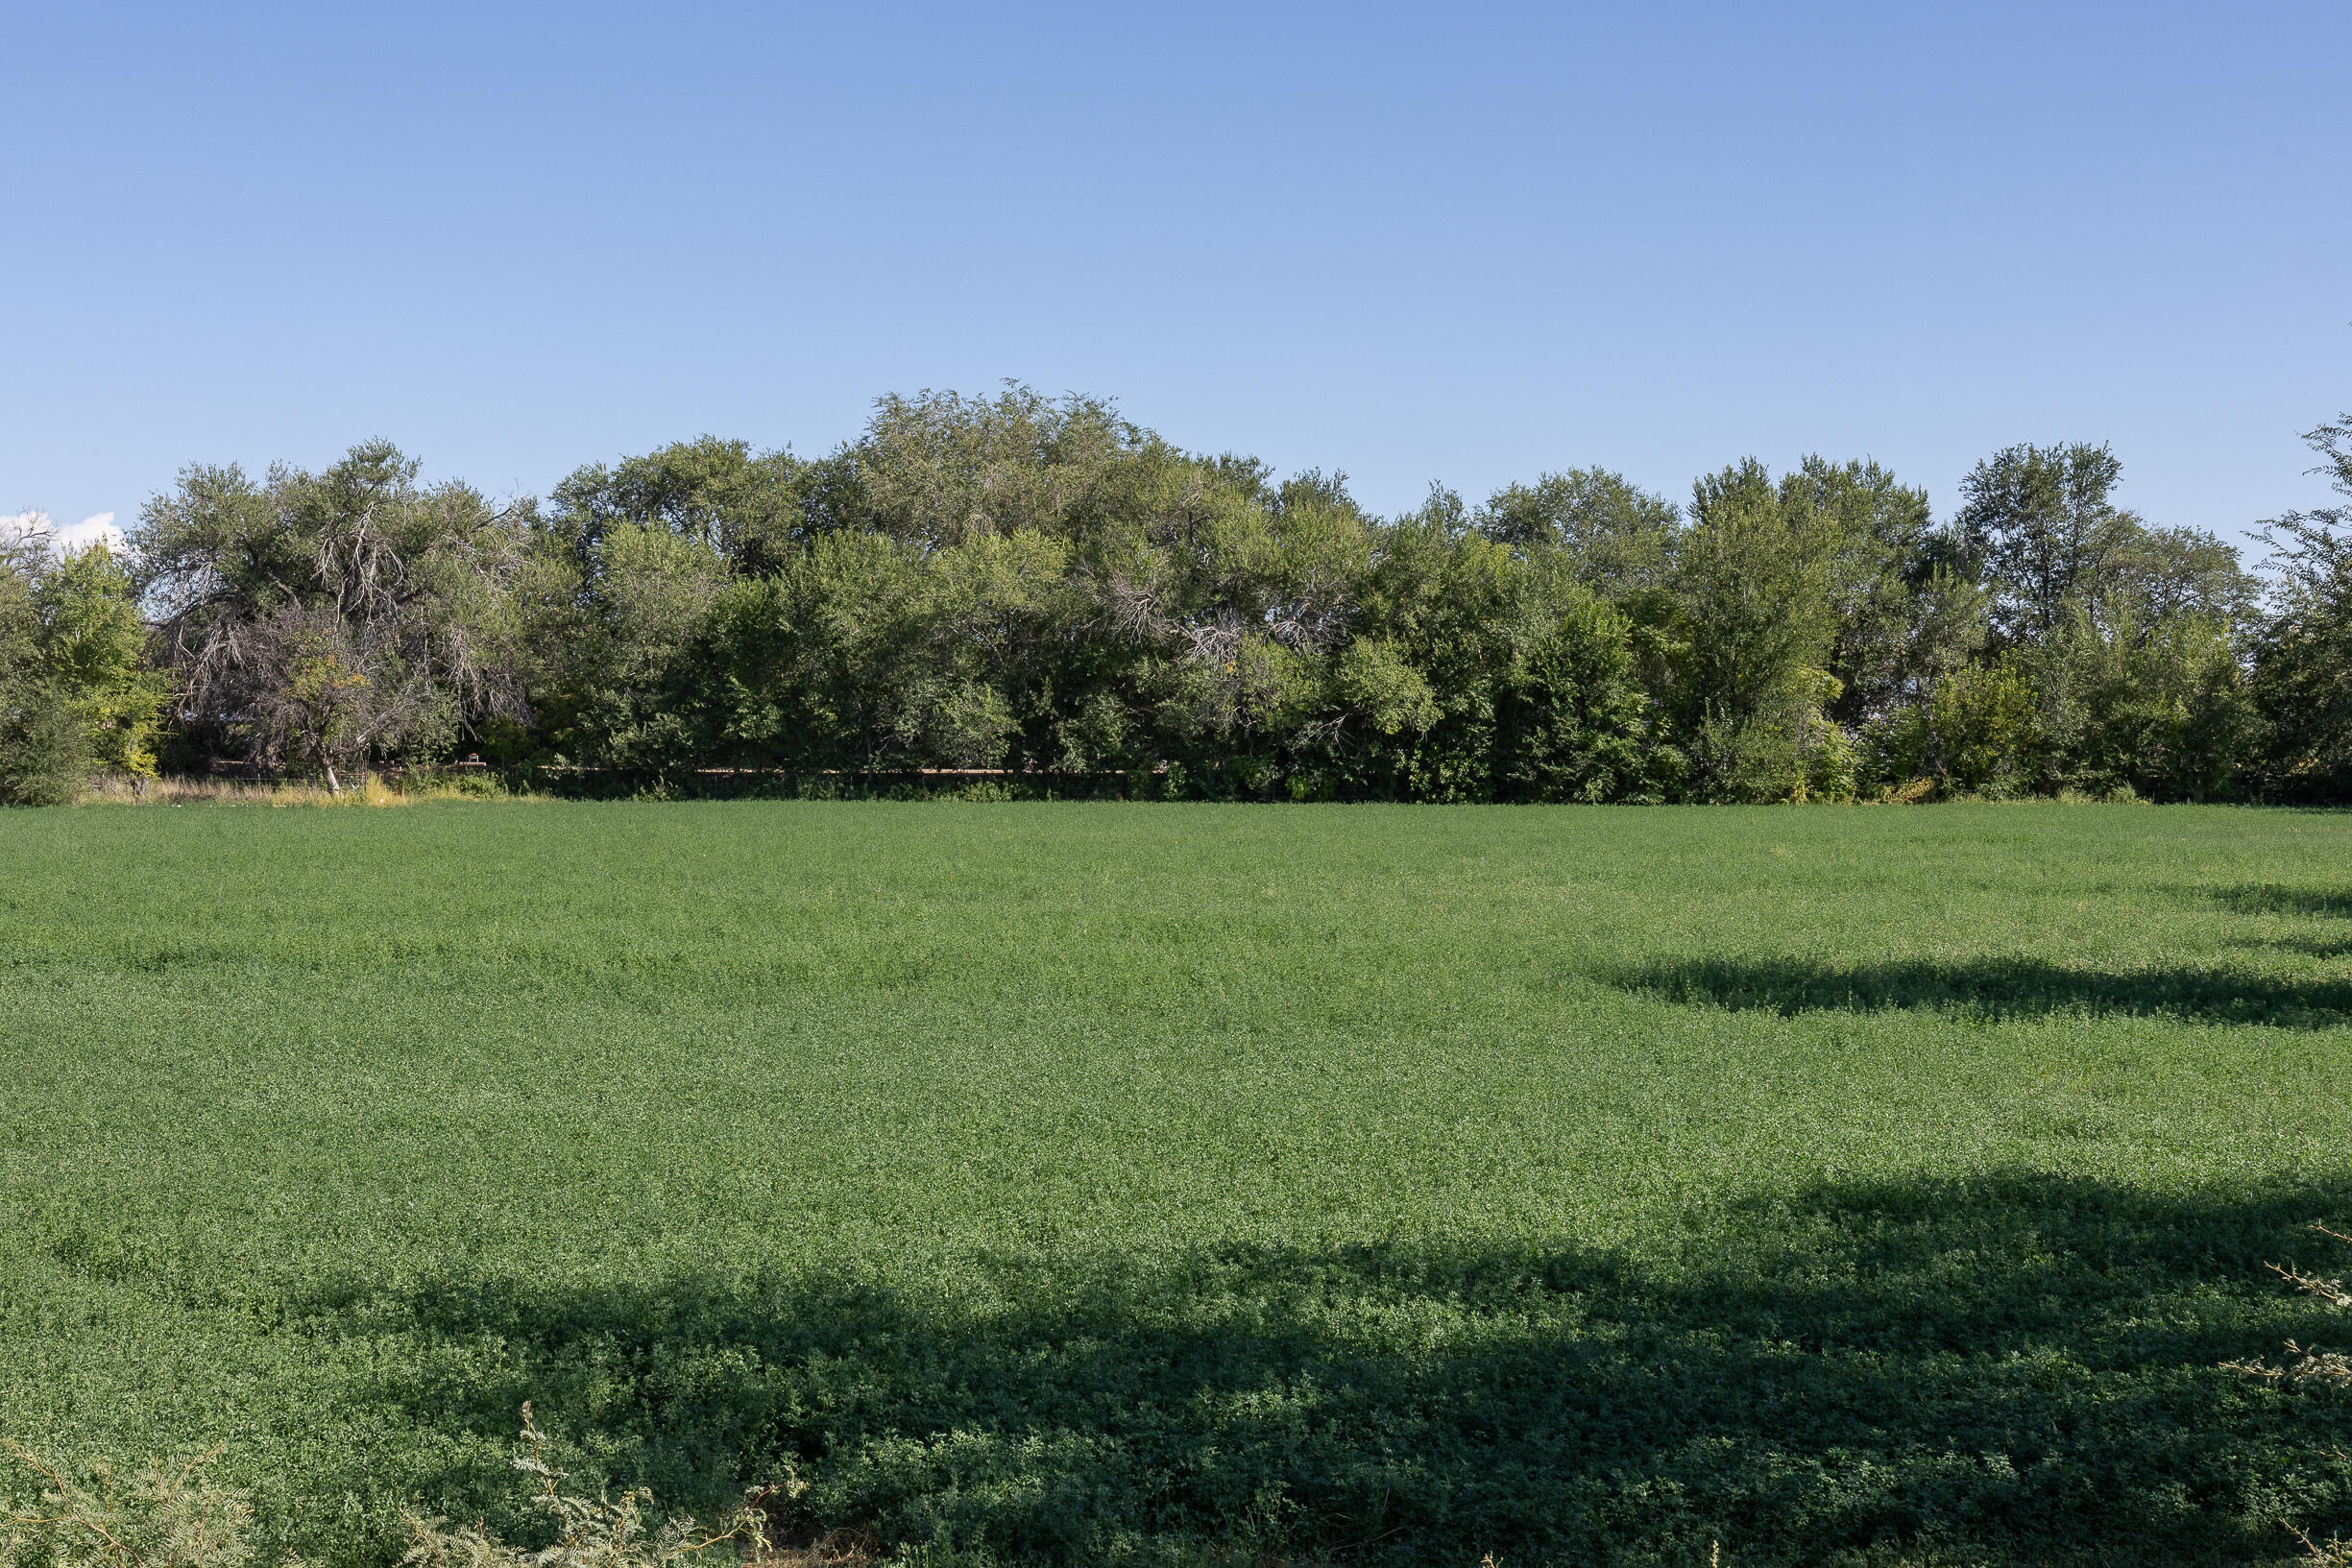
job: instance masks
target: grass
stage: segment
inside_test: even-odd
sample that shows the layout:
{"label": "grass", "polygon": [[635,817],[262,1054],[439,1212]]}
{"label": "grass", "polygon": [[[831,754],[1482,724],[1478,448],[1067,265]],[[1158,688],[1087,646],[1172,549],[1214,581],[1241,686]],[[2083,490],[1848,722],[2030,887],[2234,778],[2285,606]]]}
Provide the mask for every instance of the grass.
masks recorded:
{"label": "grass", "polygon": [[2139,806],[1716,810],[737,804],[277,811],[213,807],[0,813],[0,1431],[46,1453],[134,1459],[219,1446],[265,1540],[332,1566],[389,1562],[406,1502],[528,1534],[528,1490],[506,1463],[526,1398],[574,1473],[712,1510],[748,1483],[794,1479],[789,1525],[1020,1561],[1306,1560],[1698,1563],[1950,1563],[2269,1561],[2352,1516],[2351,1405],[2223,1371],[2220,1362],[2352,1335],[2260,1266],[2338,1263],[2307,1223],[2352,1218],[2352,815]]}

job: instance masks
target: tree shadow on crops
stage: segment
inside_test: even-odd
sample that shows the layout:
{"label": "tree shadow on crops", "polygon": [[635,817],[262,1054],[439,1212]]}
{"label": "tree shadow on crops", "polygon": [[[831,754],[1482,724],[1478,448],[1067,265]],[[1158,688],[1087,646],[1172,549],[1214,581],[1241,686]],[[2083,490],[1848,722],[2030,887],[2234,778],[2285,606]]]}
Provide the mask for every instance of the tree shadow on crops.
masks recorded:
{"label": "tree shadow on crops", "polygon": [[2283,914],[2352,921],[2352,892],[2294,888],[2273,883],[2266,883],[2199,889],[2208,897],[2239,912],[2252,914]]}
{"label": "tree shadow on crops", "polygon": [[2325,959],[2352,955],[2352,933],[2336,937],[2316,937],[2295,936],[2264,938],[2259,945],[2301,953],[2310,956]]}
{"label": "tree shadow on crops", "polygon": [[2325,1028],[2352,1022],[2352,981],[2251,973],[2228,967],[2156,969],[2114,973],[2074,969],[2035,958],[2016,956],[1950,961],[1905,960],[1842,965],[1793,958],[1696,958],[1628,968],[1608,977],[1615,985],[1675,1001],[1791,1015],[1819,1010],[1868,1012],[1891,1009],[1932,1009],[1995,1020],[2054,1014],[2167,1016],[2229,1023]]}
{"label": "tree shadow on crops", "polygon": [[[2352,1342],[2352,1322],[2331,1321],[2262,1270],[2265,1259],[2340,1265],[2307,1222],[2352,1215],[2352,1189],[2310,1187],[2166,1196],[2095,1182],[2023,1173],[1965,1181],[1843,1182],[1691,1216],[1692,1249],[1664,1261],[1568,1246],[1404,1243],[1324,1249],[1249,1246],[1121,1258],[995,1260],[953,1289],[805,1277],[677,1277],[597,1287],[451,1278],[398,1292],[325,1291],[301,1306],[309,1332],[375,1337],[389,1363],[465,1369],[391,1382],[387,1421],[449,1437],[506,1435],[526,1397],[596,1473],[704,1507],[744,1483],[798,1474],[795,1521],[992,1550],[1001,1561],[1172,1560],[1207,1542],[1282,1559],[1407,1562],[1703,1562],[1717,1539],[1728,1562],[2230,1562],[2284,1556],[2283,1515],[2321,1529],[2352,1523],[2351,1401],[2278,1391],[2218,1363],[2274,1351],[2285,1338]],[[498,1518],[517,1494],[513,1478],[454,1466],[435,1479],[437,1508]]]}
{"label": "tree shadow on crops", "polygon": [[2251,884],[2241,886],[2203,890],[2208,897],[2241,913],[2284,915],[2345,923],[2327,934],[2267,936],[2254,939],[2248,944],[2282,949],[2322,958],[2334,958],[2352,954],[2352,893],[2292,888],[2275,884]]}

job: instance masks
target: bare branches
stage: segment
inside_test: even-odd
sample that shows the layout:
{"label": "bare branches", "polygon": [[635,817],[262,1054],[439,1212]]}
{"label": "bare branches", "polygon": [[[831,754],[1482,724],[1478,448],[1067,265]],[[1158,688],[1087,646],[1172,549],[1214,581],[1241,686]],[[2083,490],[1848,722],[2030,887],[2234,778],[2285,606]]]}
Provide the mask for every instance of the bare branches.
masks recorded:
{"label": "bare branches", "polygon": [[[2238,1360],[2223,1363],[2226,1367],[2277,1386],[2295,1387],[2313,1384],[2352,1387],[2352,1357],[2301,1344],[2290,1339],[2283,1347],[2294,1360],[2284,1364],[2252,1360]],[[2304,1293],[2317,1298],[2336,1310],[2352,1309],[2352,1291],[2347,1291],[2341,1280],[2302,1270],[2291,1265],[2267,1264],[2267,1267]],[[2316,1222],[2308,1228],[2340,1242],[2352,1243],[2352,1238]]]}

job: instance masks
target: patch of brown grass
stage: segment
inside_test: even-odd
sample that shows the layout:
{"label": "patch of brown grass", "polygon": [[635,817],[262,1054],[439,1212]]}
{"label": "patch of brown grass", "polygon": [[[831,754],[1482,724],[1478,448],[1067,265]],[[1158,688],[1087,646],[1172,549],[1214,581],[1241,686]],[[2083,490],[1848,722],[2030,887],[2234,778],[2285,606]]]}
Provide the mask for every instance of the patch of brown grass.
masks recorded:
{"label": "patch of brown grass", "polygon": [[91,782],[80,804],[91,806],[261,806],[275,808],[398,807],[431,800],[534,800],[546,797],[509,793],[473,778],[453,779],[438,773],[391,774],[369,772],[335,793],[314,781],[260,781],[215,777],[166,777],[141,781],[110,774]]}

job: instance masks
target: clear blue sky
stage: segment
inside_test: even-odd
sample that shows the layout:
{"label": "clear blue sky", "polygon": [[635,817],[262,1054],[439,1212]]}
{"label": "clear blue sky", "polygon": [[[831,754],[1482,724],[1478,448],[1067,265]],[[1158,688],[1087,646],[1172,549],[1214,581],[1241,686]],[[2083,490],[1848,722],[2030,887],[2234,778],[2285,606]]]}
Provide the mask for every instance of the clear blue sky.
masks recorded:
{"label": "clear blue sky", "polygon": [[130,515],[189,460],[320,464],[379,433],[492,491],[543,491],[574,466],[709,431],[816,453],[856,431],[879,393],[1028,382],[1103,395],[1179,444],[1347,470],[1368,505],[1400,511],[1439,478],[1472,495],[1547,469],[1597,462],[1681,499],[1693,474],[1737,457],[1875,456],[1949,506],[1969,464],[2012,441],[2111,440],[2125,467],[2122,497],[2153,519],[2224,531],[2322,495],[2295,435],[2352,402],[2352,4],[1457,6],[36,6],[5,9],[10,100],[0,159],[0,511]]}

